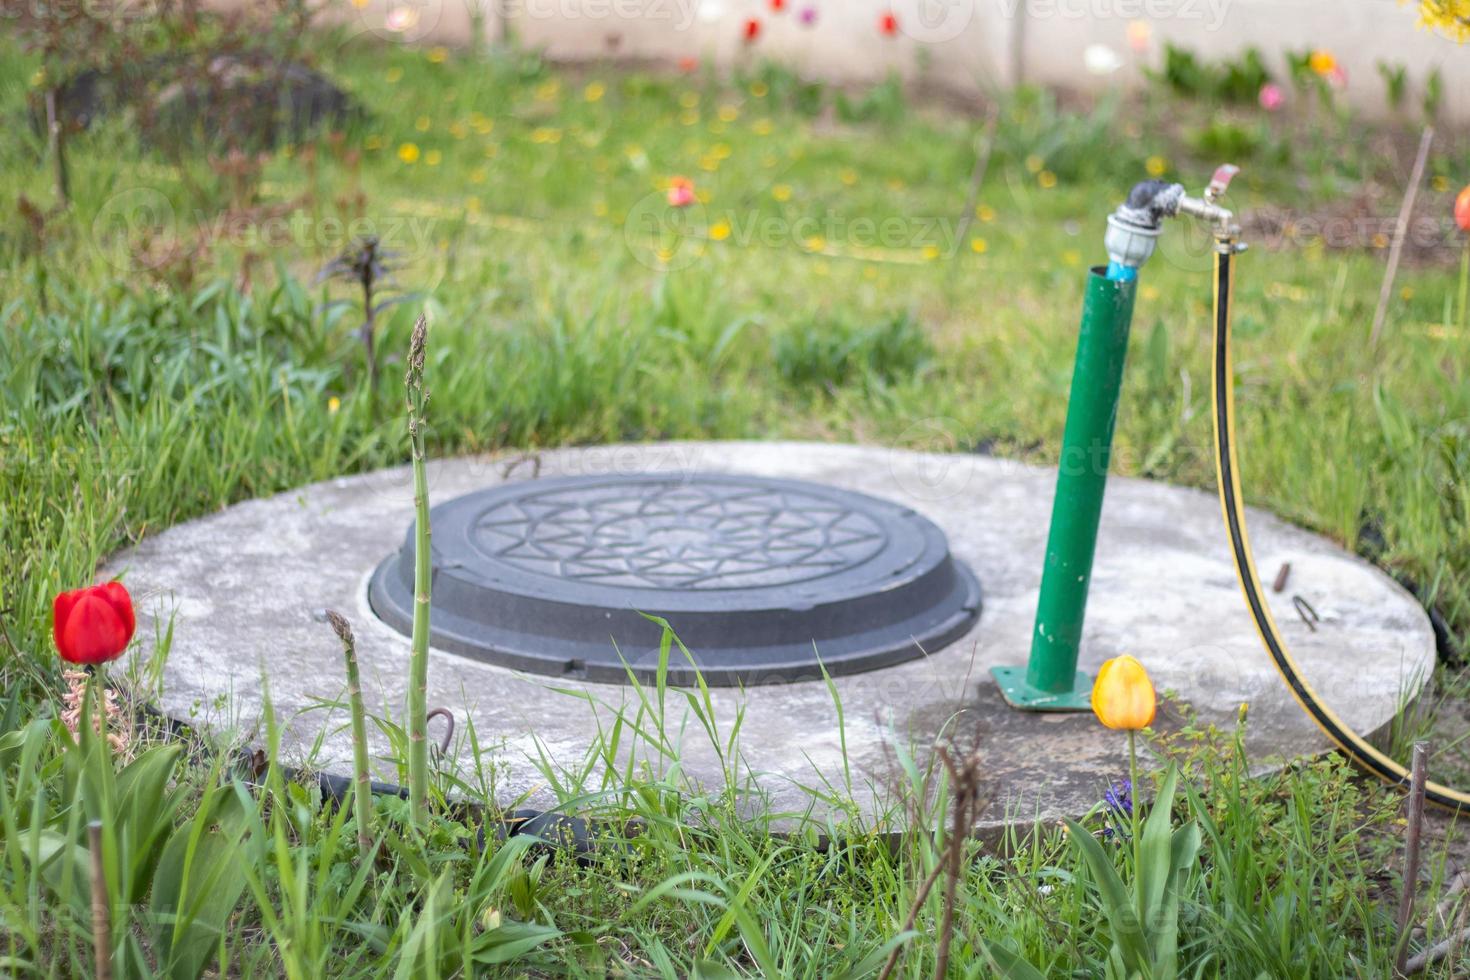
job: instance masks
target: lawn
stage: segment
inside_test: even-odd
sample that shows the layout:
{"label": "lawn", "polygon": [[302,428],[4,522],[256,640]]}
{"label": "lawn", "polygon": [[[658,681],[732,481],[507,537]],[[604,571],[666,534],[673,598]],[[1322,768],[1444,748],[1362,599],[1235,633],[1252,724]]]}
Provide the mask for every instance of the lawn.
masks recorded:
{"label": "lawn", "polygon": [[[589,856],[498,842],[484,812],[444,806],[423,833],[388,799],[377,861],[359,863],[350,808],[326,807],[274,765],[251,787],[235,779],[226,756],[144,731],[122,776],[95,741],[73,748],[55,723],[63,685],[49,636],[52,596],[90,582],[104,557],[151,533],[233,502],[407,460],[400,381],[413,318],[428,317],[431,455],[677,438],[808,438],[1056,461],[1086,267],[1102,262],[1102,221],[1137,179],[1158,174],[1200,190],[1225,135],[1251,154],[1228,202],[1239,212],[1285,209],[1297,232],[1256,238],[1239,264],[1236,313],[1240,446],[1250,500],[1369,556],[1407,581],[1442,624],[1451,658],[1470,630],[1470,337],[1456,324],[1457,250],[1451,235],[1401,268],[1383,339],[1367,343],[1385,262],[1376,229],[1391,229],[1414,140],[1395,164],[1379,151],[1406,138],[1323,108],[1266,126],[1249,107],[1222,113],[1162,90],[1087,105],[1027,91],[1002,99],[992,140],[984,117],[890,82],[862,92],[815,91],[787,70],[753,63],[737,76],[548,65],[531,54],[429,51],[321,36],[315,61],[364,111],[339,130],[253,158],[145,147],[126,119],[105,119],[68,142],[71,207],[57,212],[44,140],[24,122],[38,61],[0,41],[0,110],[14,136],[0,143],[0,683],[0,957],[12,975],[83,976],[93,962],[82,825],[102,798],[115,840],[113,942],[121,976],[186,965],[186,934],[214,975],[448,975],[494,969],[517,975],[868,975],[899,950],[901,975],[931,975],[945,933],[952,933],[951,969],[986,976],[1009,950],[1051,975],[1099,976],[1121,933],[1083,860],[1058,826],[1019,827],[1009,841],[969,844],[951,900],[940,887],[910,906],[949,845],[944,835],[829,827],[778,837],[686,786],[638,778],[596,808],[606,838]],[[1399,797],[1328,758],[1249,780],[1233,732],[1190,730],[1152,744],[1187,776],[1176,814],[1201,829],[1204,859],[1179,874],[1179,960],[1193,976],[1384,976],[1394,956]],[[1142,275],[1114,471],[1210,488],[1208,254],[1178,228]],[[230,892],[219,880],[179,871],[156,853],[175,827],[238,850],[239,900],[204,937],[149,886],[160,863],[201,895]],[[378,235],[396,267],[377,341],[382,383],[369,385],[352,286],[317,274],[359,234]],[[1459,671],[1443,668],[1434,705],[1402,729],[1437,733],[1436,779],[1466,778],[1470,753],[1455,736]],[[1470,141],[1449,135],[1432,157],[1420,210],[1439,217],[1470,170]],[[929,759],[910,771],[924,822],[941,826],[955,799]],[[1310,223],[1374,201],[1360,248],[1322,240]],[[674,214],[664,199],[672,177],[692,179],[697,203]],[[1428,860],[1431,906],[1453,861],[1438,840]],[[969,197],[978,154],[993,144],[976,198]],[[1136,858],[1113,846],[1126,878]]]}

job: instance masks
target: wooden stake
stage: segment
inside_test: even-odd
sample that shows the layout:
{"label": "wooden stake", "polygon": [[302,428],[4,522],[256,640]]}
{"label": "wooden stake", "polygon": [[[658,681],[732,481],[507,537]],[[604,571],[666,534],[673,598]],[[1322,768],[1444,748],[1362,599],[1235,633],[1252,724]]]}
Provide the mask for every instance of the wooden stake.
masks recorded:
{"label": "wooden stake", "polygon": [[65,208],[69,202],[69,185],[65,156],[63,120],[61,119],[57,87],[52,86],[47,89],[45,95],[45,108],[47,120],[48,149],[51,157],[54,170],[54,184],[58,208]]}
{"label": "wooden stake", "polygon": [[109,902],[102,853],[102,822],[94,820],[87,824],[90,853],[92,912],[92,921],[95,967],[97,980],[111,980],[111,932]]}
{"label": "wooden stake", "polygon": [[1399,937],[1395,963],[1397,975],[1405,975],[1408,960],[1409,924],[1413,914],[1420,864],[1420,853],[1425,801],[1425,787],[1427,776],[1427,744],[1422,741],[1414,743],[1411,770],[1410,791],[1407,804],[1407,823],[1403,887],[1397,921]]}
{"label": "wooden stake", "polygon": [[1403,242],[1435,132],[1433,126],[1426,126],[1421,136],[1418,152],[1397,220],[1387,266],[1381,288],[1370,336],[1370,346],[1376,346],[1380,336],[1395,279]]}

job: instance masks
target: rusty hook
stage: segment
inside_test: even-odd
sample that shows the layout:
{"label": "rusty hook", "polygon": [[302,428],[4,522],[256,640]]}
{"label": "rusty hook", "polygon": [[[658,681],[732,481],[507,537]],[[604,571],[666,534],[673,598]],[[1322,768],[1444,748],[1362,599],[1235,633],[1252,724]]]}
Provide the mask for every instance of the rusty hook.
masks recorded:
{"label": "rusty hook", "polygon": [[446,719],[446,730],[441,740],[439,747],[441,754],[447,754],[455,729],[455,719],[450,710],[444,707],[435,707],[427,712],[426,723],[437,716]]}
{"label": "rusty hook", "polygon": [[1320,616],[1308,601],[1300,595],[1293,595],[1292,602],[1299,615],[1312,632],[1316,632],[1316,624],[1320,622]]}

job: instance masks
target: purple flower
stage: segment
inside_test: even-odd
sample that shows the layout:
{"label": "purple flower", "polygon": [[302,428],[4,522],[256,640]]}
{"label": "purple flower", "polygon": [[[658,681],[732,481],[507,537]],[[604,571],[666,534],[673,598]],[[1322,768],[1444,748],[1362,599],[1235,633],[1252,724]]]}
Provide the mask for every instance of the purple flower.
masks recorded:
{"label": "purple flower", "polygon": [[1104,793],[1103,801],[1112,813],[1121,817],[1131,817],[1133,808],[1131,780],[1125,779],[1115,784]]}
{"label": "purple flower", "polygon": [[815,24],[818,14],[817,8],[813,5],[807,5],[801,9],[798,15],[798,19],[803,26],[811,26]]}
{"label": "purple flower", "polygon": [[1125,778],[1111,787],[1104,793],[1102,801],[1106,808],[1105,815],[1109,825],[1103,828],[1101,835],[1104,840],[1110,840],[1116,837],[1125,839],[1129,834],[1133,808],[1131,780]]}

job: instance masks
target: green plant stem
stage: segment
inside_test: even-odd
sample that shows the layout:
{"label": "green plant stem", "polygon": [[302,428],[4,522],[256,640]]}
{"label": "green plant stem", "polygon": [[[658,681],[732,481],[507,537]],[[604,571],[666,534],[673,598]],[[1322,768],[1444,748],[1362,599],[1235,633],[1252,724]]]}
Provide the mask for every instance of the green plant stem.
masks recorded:
{"label": "green plant stem", "polygon": [[426,320],[421,314],[414,327],[409,354],[406,382],[415,502],[415,601],[413,617],[408,702],[410,818],[415,825],[422,827],[426,819],[428,775],[427,714],[427,679],[431,585],[430,530],[425,440],[427,393],[424,387]]}
{"label": "green plant stem", "polygon": [[353,807],[357,828],[357,839],[361,855],[365,860],[370,859],[374,844],[373,807],[368,757],[366,721],[362,698],[359,668],[355,652],[355,640],[349,624],[340,614],[329,610],[326,616],[342,643],[346,668],[353,743],[354,769]]}
{"label": "green plant stem", "polygon": [[1470,238],[1467,239],[1462,251],[1459,286],[1459,304],[1458,325],[1460,330],[1464,331],[1470,319],[1470,296]]}
{"label": "green plant stem", "polygon": [[1140,885],[1142,862],[1142,854],[1140,834],[1140,790],[1138,780],[1138,772],[1136,743],[1137,731],[1129,729],[1128,734],[1130,785],[1130,832],[1133,855],[1133,872],[1135,900],[1140,923],[1144,922],[1145,910],[1143,906],[1144,896]]}

